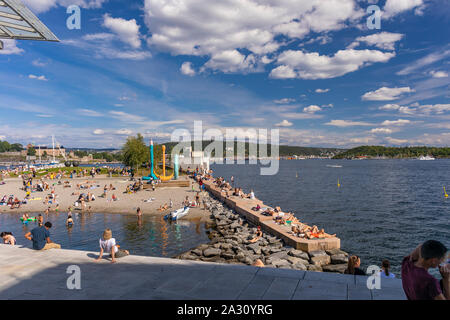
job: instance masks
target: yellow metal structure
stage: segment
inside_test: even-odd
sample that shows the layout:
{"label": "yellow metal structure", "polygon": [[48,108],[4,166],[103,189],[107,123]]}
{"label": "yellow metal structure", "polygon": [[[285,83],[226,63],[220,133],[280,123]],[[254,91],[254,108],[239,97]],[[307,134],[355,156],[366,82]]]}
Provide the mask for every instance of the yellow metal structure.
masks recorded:
{"label": "yellow metal structure", "polygon": [[162,175],[157,174],[156,171],[154,172],[156,176],[157,177],[162,181],[168,181],[172,179],[174,175],[173,172],[171,176],[166,176],[165,156],[165,152],[166,148],[164,144],[162,147],[163,167],[163,171]]}

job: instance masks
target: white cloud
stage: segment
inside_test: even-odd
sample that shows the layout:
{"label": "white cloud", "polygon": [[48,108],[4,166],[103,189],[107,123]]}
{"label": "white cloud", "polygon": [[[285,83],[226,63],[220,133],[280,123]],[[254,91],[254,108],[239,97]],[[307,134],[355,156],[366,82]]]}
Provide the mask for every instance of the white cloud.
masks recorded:
{"label": "white cloud", "polygon": [[362,122],[346,120],[332,120],[329,122],[324,124],[327,125],[341,127],[362,126],[369,126],[373,125],[372,123]]}
{"label": "white cloud", "polygon": [[386,62],[395,56],[395,53],[383,52],[375,50],[361,50],[348,49],[344,50],[340,50],[332,56],[320,55],[318,52],[308,53],[301,51],[288,50],[281,53],[278,57],[277,62],[280,66],[273,70],[269,75],[273,78],[286,78],[317,79],[326,79],[338,77],[357,70],[371,63],[378,62]]}
{"label": "white cloud", "polygon": [[390,18],[401,13],[415,8],[424,5],[424,0],[387,0],[383,10],[382,18]]}
{"label": "white cloud", "polygon": [[374,46],[386,50],[395,50],[395,43],[403,38],[404,35],[399,33],[380,32],[368,36],[358,37],[348,48],[352,49],[360,44],[360,42],[363,42],[370,46]]}
{"label": "white cloud", "polygon": [[275,126],[280,127],[288,127],[293,125],[293,123],[292,123],[287,120],[283,120],[282,122],[275,124]]}
{"label": "white cloud", "polygon": [[281,99],[272,101],[275,103],[278,104],[288,104],[296,101],[295,99],[291,98],[283,98]]}
{"label": "white cloud", "polygon": [[190,62],[184,62],[181,67],[180,70],[182,74],[190,76],[194,76],[196,73],[194,69],[192,67],[192,63]]}
{"label": "white cloud", "polygon": [[430,71],[430,76],[431,74],[433,78],[443,78],[448,77],[448,73],[444,71]]}
{"label": "white cloud", "polygon": [[384,134],[391,134],[393,131],[391,129],[385,128],[375,128],[370,131],[370,132],[375,134],[379,133]]}
{"label": "white cloud", "polygon": [[390,143],[396,145],[400,145],[409,143],[408,142],[408,140],[404,139],[398,139],[390,137],[386,137],[386,140]]}
{"label": "white cloud", "polygon": [[37,60],[33,60],[32,63],[35,66],[40,67],[44,67],[49,63],[43,62],[39,59],[35,59]]}
{"label": "white cloud", "polygon": [[313,0],[309,1],[263,0],[222,0],[213,4],[208,0],[191,1],[187,0],[170,0],[162,1],[144,0],[145,22],[150,31],[150,35],[147,40],[149,46],[154,47],[161,51],[169,52],[174,55],[186,55],[205,56],[211,58],[203,67],[227,72],[250,71],[259,70],[256,66],[260,64],[268,64],[270,60],[267,55],[275,52],[284,44],[286,38],[300,39],[312,32],[323,32],[342,29],[363,16],[365,12],[352,0]]}
{"label": "white cloud", "polygon": [[60,6],[67,7],[71,5],[77,5],[81,7],[86,9],[95,8],[100,8],[103,4],[109,0],[22,0],[33,12],[38,13],[45,12],[55,7]]}
{"label": "white cloud", "polygon": [[416,115],[420,116],[421,115],[442,114],[446,112],[450,111],[450,104],[446,104],[424,105],[420,105],[417,103],[410,105],[410,107],[397,105],[398,104],[388,104],[378,108],[384,110],[397,110],[399,113],[412,115]]}
{"label": "white cloud", "polygon": [[2,50],[0,50],[0,55],[19,54],[25,51],[17,46],[17,42],[16,40],[8,39],[1,39],[2,43],[3,41],[4,46]]}
{"label": "white cloud", "polygon": [[38,76],[31,74],[28,77],[28,78],[33,79],[39,80],[42,81],[48,81],[48,80],[44,75]]}
{"label": "white cloud", "polygon": [[85,116],[96,117],[103,117],[104,115],[96,111],[88,109],[76,109],[76,112],[81,115]]}
{"label": "white cloud", "polygon": [[121,41],[128,44],[132,47],[136,49],[141,47],[141,43],[139,29],[140,28],[135,19],[127,20],[120,18],[113,18],[108,14],[104,14],[103,17],[104,20],[102,25],[109,29],[115,33]]}
{"label": "white cloud", "polygon": [[328,89],[321,89],[319,88],[314,91],[317,93],[325,93],[331,90],[327,88]]}
{"label": "white cloud", "polygon": [[384,105],[378,108],[381,110],[397,110],[401,107],[397,104],[388,104]]}
{"label": "white cloud", "polygon": [[101,129],[95,129],[93,132],[94,135],[101,135],[105,134],[105,131]]}
{"label": "white cloud", "polygon": [[132,134],[133,132],[131,130],[123,128],[123,129],[118,130],[114,132],[117,135],[128,135],[128,136]]}
{"label": "white cloud", "polygon": [[429,65],[430,65],[439,61],[445,59],[450,56],[450,50],[445,50],[441,51],[442,50],[428,54],[427,56],[423,57],[412,63],[409,63],[407,67],[404,68],[396,73],[398,75],[407,75],[412,73],[417,70]]}
{"label": "white cloud", "polygon": [[381,123],[381,125],[386,126],[402,126],[408,124],[412,123],[411,122],[410,120],[403,119],[400,119],[392,121],[388,120],[385,120],[385,121]]}
{"label": "white cloud", "polygon": [[307,113],[314,113],[322,110],[319,106],[315,105],[311,105],[309,106],[304,108],[303,111]]}
{"label": "white cloud", "polygon": [[362,96],[362,100],[380,101],[393,100],[399,99],[402,94],[407,93],[413,92],[416,90],[414,90],[409,87],[393,88],[383,87],[375,91],[371,91],[366,93]]}
{"label": "white cloud", "polygon": [[130,114],[125,112],[119,111],[109,111],[109,113],[112,117],[117,119],[121,121],[128,122],[140,123],[145,121],[147,119],[146,118],[141,116],[135,115]]}

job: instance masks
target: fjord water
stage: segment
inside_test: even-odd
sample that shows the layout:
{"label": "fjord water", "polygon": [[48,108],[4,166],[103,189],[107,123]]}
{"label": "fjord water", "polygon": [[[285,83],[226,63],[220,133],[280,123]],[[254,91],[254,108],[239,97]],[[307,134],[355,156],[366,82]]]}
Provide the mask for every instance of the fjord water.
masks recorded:
{"label": "fjord water", "polygon": [[259,165],[218,164],[212,165],[214,176],[222,176],[228,180],[234,176],[236,186],[241,187],[247,194],[252,188],[256,196],[270,206],[281,206],[282,210],[294,212],[299,220],[310,225],[316,225],[331,234],[336,233],[341,240],[341,247],[344,251],[360,256],[364,270],[371,264],[380,265],[383,259],[390,260],[393,272],[399,277],[402,258],[410,253],[420,243],[429,239],[439,240],[450,248],[450,198],[444,198],[443,185],[450,191],[450,159],[441,159],[433,161],[406,160],[333,160],[310,159],[306,160],[281,160],[278,174],[271,176],[261,176]]}
{"label": "fjord water", "polygon": [[[131,254],[148,256],[171,257],[182,253],[200,244],[209,242],[204,225],[204,223],[189,221],[168,222],[157,216],[143,216],[140,223],[135,215],[88,213],[73,213],[74,225],[70,228],[66,227],[65,223],[68,213],[51,213],[47,216],[42,213],[45,221],[50,221],[53,225],[50,231],[52,241],[61,244],[63,249],[94,251],[99,251],[99,239],[102,235],[104,229],[110,228],[117,243],[124,249],[129,250]],[[36,222],[29,222],[24,226],[19,219],[21,215],[17,213],[1,213],[0,218],[0,231],[12,232],[16,239],[18,244],[31,248],[33,244],[23,237],[28,231],[37,226]],[[39,214],[30,214],[31,217]]]}

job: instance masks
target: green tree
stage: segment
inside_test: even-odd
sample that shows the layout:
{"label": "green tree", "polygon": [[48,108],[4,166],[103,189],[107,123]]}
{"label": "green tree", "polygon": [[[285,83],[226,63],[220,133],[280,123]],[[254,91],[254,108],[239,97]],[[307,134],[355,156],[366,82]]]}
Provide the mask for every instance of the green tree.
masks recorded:
{"label": "green tree", "polygon": [[34,156],[36,155],[36,151],[34,147],[30,147],[29,149],[28,147],[27,155],[30,156]]}
{"label": "green tree", "polygon": [[137,169],[143,162],[148,162],[149,156],[149,149],[145,144],[143,136],[139,132],[136,137],[129,136],[127,140],[122,149],[123,159],[123,163],[127,166]]}

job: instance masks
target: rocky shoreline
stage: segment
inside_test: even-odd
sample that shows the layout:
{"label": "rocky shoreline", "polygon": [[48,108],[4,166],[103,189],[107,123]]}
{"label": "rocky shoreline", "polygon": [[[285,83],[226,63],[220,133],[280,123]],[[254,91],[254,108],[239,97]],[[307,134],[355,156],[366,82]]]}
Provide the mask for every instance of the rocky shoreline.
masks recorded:
{"label": "rocky shoreline", "polygon": [[339,249],[309,252],[309,253],[286,246],[281,239],[266,233],[255,243],[248,242],[256,235],[257,228],[249,224],[246,219],[227,207],[217,200],[208,196],[206,203],[207,208],[211,214],[212,221],[209,225],[208,236],[211,241],[207,244],[202,244],[186,252],[175,257],[177,259],[236,264],[252,265],[258,259],[264,263],[265,267],[282,268],[323,272],[343,273],[347,267],[348,258],[349,254]]}

